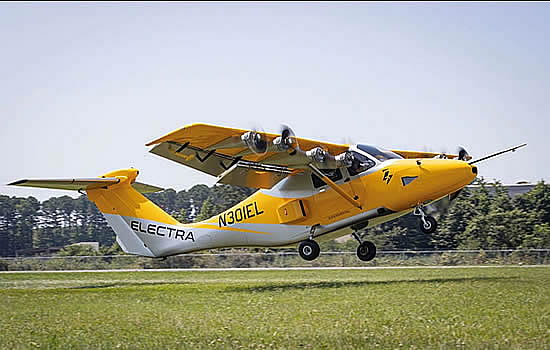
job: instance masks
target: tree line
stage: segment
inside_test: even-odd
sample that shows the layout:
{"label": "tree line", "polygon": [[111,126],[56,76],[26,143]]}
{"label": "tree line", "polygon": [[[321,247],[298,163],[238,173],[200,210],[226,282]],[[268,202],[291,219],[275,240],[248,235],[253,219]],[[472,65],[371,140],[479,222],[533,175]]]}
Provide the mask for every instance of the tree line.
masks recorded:
{"label": "tree line", "polygon": [[[23,198],[0,195],[0,256],[6,256],[25,255],[40,248],[61,247],[80,242],[99,242],[100,246],[107,248],[104,252],[117,252],[115,234],[95,205],[85,195],[75,198],[69,196],[53,197],[42,202],[33,197]],[[146,195],[150,199],[183,224],[198,221],[208,218],[236,204],[256,191],[248,188],[225,185],[220,185],[209,187],[205,185],[196,185],[189,189],[177,192],[172,189]]]}
{"label": "tree line", "polygon": [[[541,181],[529,192],[511,199],[506,188],[498,184],[488,184],[482,180],[476,180],[477,188],[465,188],[453,202],[439,201],[433,214],[438,219],[439,229],[429,236],[421,232],[418,227],[419,218],[409,214],[398,219],[366,230],[366,238],[375,242],[381,250],[458,249],[543,248],[550,248],[550,186]],[[23,198],[0,195],[0,256],[10,256],[30,254],[33,249],[64,246],[78,242],[91,241],[99,242],[106,253],[118,252],[114,233],[94,204],[84,195],[77,198],[66,196],[56,197],[40,202],[33,197]],[[220,213],[253,193],[253,189],[228,185],[196,185],[189,189],[177,192],[171,189],[146,196],[182,223],[187,223],[199,221]],[[354,250],[357,242],[351,241],[338,243],[334,241],[322,244],[323,250]]]}

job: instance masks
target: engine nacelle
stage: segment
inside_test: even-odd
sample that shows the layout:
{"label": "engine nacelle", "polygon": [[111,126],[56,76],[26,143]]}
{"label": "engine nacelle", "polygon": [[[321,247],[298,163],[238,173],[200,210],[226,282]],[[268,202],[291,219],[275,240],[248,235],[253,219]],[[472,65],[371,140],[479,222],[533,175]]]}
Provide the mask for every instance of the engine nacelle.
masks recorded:
{"label": "engine nacelle", "polygon": [[268,145],[266,140],[264,136],[260,133],[254,131],[250,131],[241,135],[241,139],[247,146],[251,151],[257,154],[262,154],[266,152]]}
{"label": "engine nacelle", "polygon": [[323,169],[333,169],[343,167],[347,167],[351,166],[353,159],[353,154],[348,151],[342,153],[336,156],[334,156],[327,151],[319,147],[317,147],[305,152],[306,157],[317,167]]}

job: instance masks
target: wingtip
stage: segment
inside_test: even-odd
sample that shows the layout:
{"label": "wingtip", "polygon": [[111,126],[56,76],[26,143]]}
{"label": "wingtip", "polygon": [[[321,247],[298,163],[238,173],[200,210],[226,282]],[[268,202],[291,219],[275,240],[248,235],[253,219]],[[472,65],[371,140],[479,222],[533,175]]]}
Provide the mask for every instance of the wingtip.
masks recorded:
{"label": "wingtip", "polygon": [[145,144],[145,146],[151,146],[156,144],[161,143],[170,138],[170,136],[183,130],[187,127],[190,127],[188,126],[181,128],[173,131],[163,136],[156,139]]}

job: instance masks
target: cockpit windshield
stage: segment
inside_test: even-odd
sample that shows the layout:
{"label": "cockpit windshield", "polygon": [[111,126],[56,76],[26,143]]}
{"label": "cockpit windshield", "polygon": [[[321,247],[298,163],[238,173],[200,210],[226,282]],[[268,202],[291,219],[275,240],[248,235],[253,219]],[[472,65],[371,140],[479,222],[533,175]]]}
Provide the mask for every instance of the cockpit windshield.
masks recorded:
{"label": "cockpit windshield", "polygon": [[357,145],[357,148],[371,155],[381,162],[391,159],[404,159],[401,156],[393,152],[373,146],[367,145]]}

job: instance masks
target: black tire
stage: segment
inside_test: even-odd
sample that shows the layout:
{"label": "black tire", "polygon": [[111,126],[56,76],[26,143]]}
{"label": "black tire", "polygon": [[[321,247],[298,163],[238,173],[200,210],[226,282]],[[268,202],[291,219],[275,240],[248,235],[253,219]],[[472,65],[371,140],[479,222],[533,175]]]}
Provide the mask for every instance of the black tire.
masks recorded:
{"label": "black tire", "polygon": [[437,221],[431,216],[425,216],[426,225],[422,219],[419,222],[419,227],[422,232],[426,234],[430,234],[436,231],[437,227]]}
{"label": "black tire", "polygon": [[368,241],[364,241],[358,246],[357,251],[357,255],[360,260],[365,261],[369,261],[373,259],[376,255],[376,247],[373,242]]}
{"label": "black tire", "polygon": [[313,240],[305,240],[307,241],[302,241],[299,246],[298,249],[299,254],[304,260],[311,261],[315,259],[319,256],[320,252],[320,248],[318,244],[318,243]]}

